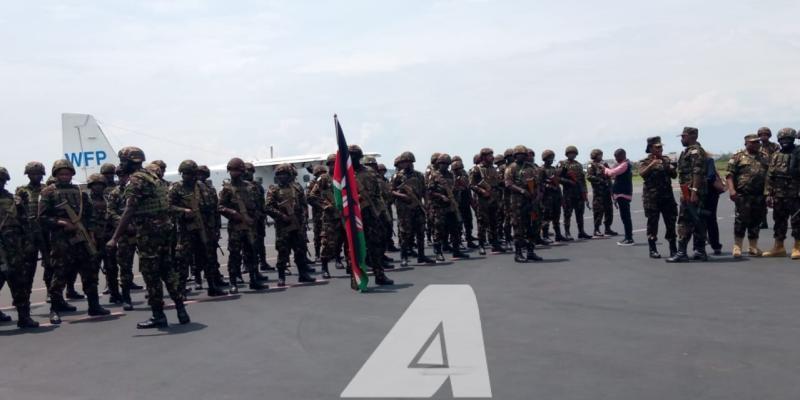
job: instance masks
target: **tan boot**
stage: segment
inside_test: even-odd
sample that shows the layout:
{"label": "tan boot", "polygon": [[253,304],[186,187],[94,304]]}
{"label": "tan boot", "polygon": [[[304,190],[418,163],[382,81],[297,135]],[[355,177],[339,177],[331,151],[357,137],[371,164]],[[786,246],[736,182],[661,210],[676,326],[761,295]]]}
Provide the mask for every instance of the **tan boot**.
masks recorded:
{"label": "tan boot", "polygon": [[795,239],[793,248],[791,254],[791,259],[796,260],[800,259],[800,240],[796,239]]}
{"label": "tan boot", "polygon": [[763,255],[765,257],[786,257],[786,251],[784,247],[784,242],[782,241],[775,240],[774,247],[768,251],[764,252]]}
{"label": "tan boot", "polygon": [[734,258],[741,258],[742,254],[742,249],[743,237],[735,237],[734,244],[732,250],[732,254]]}
{"label": "tan boot", "polygon": [[762,255],[762,251],[758,248],[758,239],[749,239],[749,247],[748,252],[750,256],[759,257]]}

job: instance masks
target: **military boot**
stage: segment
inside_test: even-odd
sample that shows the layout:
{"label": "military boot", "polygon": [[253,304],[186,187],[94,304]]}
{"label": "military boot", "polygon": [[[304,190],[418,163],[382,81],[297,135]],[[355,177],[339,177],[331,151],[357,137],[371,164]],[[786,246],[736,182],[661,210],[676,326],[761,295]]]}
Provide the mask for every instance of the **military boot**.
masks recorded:
{"label": "military boot", "polygon": [[759,249],[758,244],[758,239],[756,238],[754,239],[749,239],[749,244],[748,253],[750,256],[759,257],[762,255],[762,251]]}
{"label": "military boot", "polygon": [[446,260],[443,254],[441,245],[439,244],[435,244],[433,245],[434,249],[434,252],[436,261],[442,262]]}
{"label": "military boot", "polygon": [[795,238],[793,248],[791,254],[791,258],[792,260],[796,260],[800,259],[800,240],[796,239]]}
{"label": "military boot", "polygon": [[457,244],[453,244],[453,248],[452,255],[454,258],[467,259],[470,257],[470,256],[461,250],[461,248],[460,244],[456,243]]}
{"label": "military boot", "polygon": [[191,322],[190,317],[186,309],[185,304],[181,301],[176,301],[175,304],[176,311],[179,322],[181,325],[185,325]]}
{"label": "military boot", "polygon": [[[324,259],[321,260],[321,264],[322,278],[325,279],[331,279],[331,276],[329,270],[328,264],[328,260]],[[407,266],[407,257],[405,260]],[[402,261],[401,264],[402,266]]]}
{"label": "military boot", "polygon": [[201,275],[198,271],[198,273],[194,275],[194,290],[198,290],[199,291],[204,289]]}
{"label": "military boot", "polygon": [[137,329],[147,329],[166,328],[169,326],[167,318],[163,311],[163,306],[152,306],[152,317],[144,321],[137,323]]}
{"label": "military boot", "polygon": [[286,285],[286,267],[283,265],[279,265],[277,266],[278,272],[278,281],[277,286],[280,287],[285,287]]}
{"label": "military boot", "polygon": [[2,312],[2,310],[0,310],[0,322],[10,322],[12,321],[12,317]]}
{"label": "military boot", "polygon": [[88,309],[87,311],[89,316],[102,316],[109,315],[111,312],[100,305],[99,299],[97,293],[87,293],[87,297]]}
{"label": "military boot", "polygon": [[110,281],[109,288],[109,304],[122,304],[123,300],[119,290],[119,286],[115,279]]}
{"label": "military boot", "polygon": [[343,263],[342,262],[341,257],[337,256],[335,262],[335,268],[340,270],[345,268]]}
{"label": "military boot", "polygon": [[515,246],[515,252],[514,261],[518,263],[523,263],[528,262],[524,254],[523,256],[523,247],[521,243],[516,241]]}
{"label": "military boot", "polygon": [[486,245],[484,241],[479,241],[478,246],[478,251],[479,255],[486,255]]}
{"label": "military boot", "polygon": [[74,285],[69,284],[65,292],[65,295],[66,299],[73,300],[78,300],[85,299],[85,296],[81,294],[76,291]]}
{"label": "military boot", "polygon": [[674,255],[664,261],[671,263],[675,263],[688,262],[689,258],[687,254],[687,248],[688,242],[683,240],[678,244],[678,249]]}
{"label": "military boot", "polygon": [[218,285],[217,287],[216,279],[212,278],[208,278],[208,276],[207,275],[208,286],[207,291],[207,295],[210,297],[224,296],[228,294],[227,291],[220,289]]}
{"label": "military boot", "polygon": [[677,248],[676,241],[675,239],[671,239],[667,242],[669,242],[669,247],[670,257],[674,257],[677,253]]}
{"label": "military boot", "polygon": [[498,241],[492,243],[492,252],[499,253],[504,253],[506,252],[506,248],[504,248],[502,244]]}
{"label": "military boot", "polygon": [[31,329],[39,327],[39,323],[32,319],[30,315],[30,306],[21,306],[17,307],[18,319],[17,326],[21,329]]}
{"label": "military boot", "polygon": [[310,275],[308,265],[303,262],[298,264],[298,282],[303,283],[311,283],[316,282],[316,279]]}
{"label": "military boot", "polygon": [[468,235],[466,239],[467,247],[467,248],[471,249],[475,249],[479,247],[478,246],[475,242],[475,238],[471,235]]}
{"label": "military boot", "polygon": [[579,231],[578,235],[578,239],[584,239],[582,240],[592,239],[592,236],[590,236],[585,232],[584,228],[584,224],[582,220],[577,221],[577,226]]}
{"label": "military boot", "polygon": [[394,281],[389,278],[383,271],[378,270],[376,271],[375,272],[375,283],[380,286],[384,286],[393,285]]}
{"label": "military boot", "polygon": [[259,279],[259,275],[255,266],[250,267],[248,272],[249,274],[249,282],[248,287],[252,290],[261,290],[266,289],[269,287],[261,283],[263,279]]}
{"label": "military boot", "polygon": [[600,226],[599,224],[595,224],[593,236],[598,237],[602,237],[604,236],[602,232],[600,230]]}
{"label": "military boot", "polygon": [[132,304],[132,302],[130,294],[130,288],[123,286],[121,295],[122,299],[123,310],[128,311],[132,311],[134,308]]}
{"label": "military boot", "polygon": [[662,257],[661,256],[657,249],[656,240],[657,239],[652,238],[648,238],[649,252],[649,257],[654,259],[658,259]]}
{"label": "military boot", "polygon": [[276,269],[270,265],[267,260],[261,260],[260,263],[259,269],[262,271],[272,271]]}
{"label": "military boot", "polygon": [[52,309],[58,312],[73,312],[78,311],[76,307],[69,304],[62,298],[64,297],[56,296],[59,298],[51,298],[51,309]]}
{"label": "military boot", "polygon": [[530,261],[542,261],[542,258],[535,253],[535,250],[533,245],[529,245],[527,248],[526,259]]}
{"label": "military boot", "polygon": [[570,230],[570,224],[566,223],[564,225],[564,235],[563,237],[564,241],[574,241],[574,239],[571,235]]}
{"label": "military boot", "polygon": [[743,237],[735,237],[734,240],[734,244],[732,248],[732,256],[735,258],[741,258],[742,254],[742,251]]}
{"label": "military boot", "polygon": [[763,253],[763,257],[786,257],[787,253],[784,247],[784,242],[776,239],[773,248]]}
{"label": "military boot", "polygon": [[555,237],[554,238],[556,242],[564,242],[568,240],[562,235],[562,233],[559,224],[554,224],[553,227],[555,233]]}
{"label": "military boot", "polygon": [[606,236],[617,236],[618,234],[618,233],[612,230],[610,225],[609,225],[605,227],[604,234]]}

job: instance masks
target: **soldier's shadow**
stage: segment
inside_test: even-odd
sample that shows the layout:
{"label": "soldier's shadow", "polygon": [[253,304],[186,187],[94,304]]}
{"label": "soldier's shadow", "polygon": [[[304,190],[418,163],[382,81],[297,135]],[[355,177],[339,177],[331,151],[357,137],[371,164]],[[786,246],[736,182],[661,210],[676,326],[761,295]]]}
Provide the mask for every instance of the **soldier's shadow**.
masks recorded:
{"label": "soldier's shadow", "polygon": [[16,328],[12,330],[0,330],[0,337],[5,336],[14,336],[32,334],[39,334],[48,333],[58,329],[58,325],[51,325],[47,326],[42,326],[38,328],[34,329],[20,329]]}
{"label": "soldier's shadow", "polygon": [[176,325],[171,325],[167,328],[165,328],[154,330],[152,334],[140,334],[134,335],[131,337],[138,338],[159,337],[163,336],[174,335],[186,334],[202,330],[207,328],[208,326],[204,324],[195,322],[191,322],[185,325],[174,324]]}
{"label": "soldier's shadow", "polygon": [[394,293],[398,292],[398,290],[412,287],[415,285],[412,283],[403,283],[401,284],[397,284],[386,286],[381,286],[369,288],[369,290],[363,293],[370,294],[383,294]]}
{"label": "soldier's shadow", "polygon": [[534,265],[539,264],[543,264],[558,263],[567,262],[571,260],[567,258],[544,258],[543,260],[539,261],[533,261],[526,263],[529,264]]}

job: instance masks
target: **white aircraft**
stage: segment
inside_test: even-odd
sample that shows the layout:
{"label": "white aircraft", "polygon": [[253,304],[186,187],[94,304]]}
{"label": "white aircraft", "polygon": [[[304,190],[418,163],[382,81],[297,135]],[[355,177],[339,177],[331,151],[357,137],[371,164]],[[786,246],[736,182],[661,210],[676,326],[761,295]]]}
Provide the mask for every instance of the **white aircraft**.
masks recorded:
{"label": "white aircraft", "polygon": [[[103,163],[111,163],[115,165],[119,163],[117,153],[112,147],[101,127],[97,120],[92,115],[86,114],[63,113],[62,118],[62,142],[64,157],[72,162],[77,171],[75,179],[84,184],[92,173],[100,173],[100,168]],[[294,165],[297,170],[299,181],[305,185],[314,177],[305,169],[310,166],[324,165],[328,154],[310,154],[298,156],[273,158],[265,160],[256,160],[250,161],[255,167],[256,171],[254,175],[256,180],[261,180],[266,187],[274,183],[274,168],[278,165],[285,163]],[[214,166],[208,166],[211,172],[210,181],[215,182],[222,182],[229,178],[225,164]],[[165,172],[165,178],[169,181],[176,181],[181,178],[177,171]],[[156,160],[158,156],[145,150],[149,160]],[[379,153],[366,153],[371,156],[379,157]]]}

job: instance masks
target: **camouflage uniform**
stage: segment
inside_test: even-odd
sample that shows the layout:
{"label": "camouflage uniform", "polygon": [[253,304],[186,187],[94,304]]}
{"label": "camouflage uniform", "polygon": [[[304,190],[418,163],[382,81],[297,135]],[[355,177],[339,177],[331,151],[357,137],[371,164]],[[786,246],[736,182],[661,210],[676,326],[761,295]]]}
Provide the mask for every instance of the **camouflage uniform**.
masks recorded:
{"label": "camouflage uniform", "polygon": [[219,211],[219,197],[217,191],[212,182],[208,179],[210,175],[210,171],[207,166],[203,165],[198,167],[198,178],[199,182],[205,185],[206,189],[204,192],[206,197],[203,203],[205,208],[203,212],[206,217],[204,221],[209,242],[206,248],[208,252],[207,260],[209,269],[213,270],[213,276],[218,276],[217,287],[221,287],[229,285],[224,280],[221,275],[217,249],[219,248],[219,242],[221,235],[221,215]]}
{"label": "camouflage uniform", "polygon": [[[534,253],[535,240],[537,235],[534,230],[534,223],[538,216],[539,212],[541,184],[539,180],[541,175],[530,159],[524,159],[528,154],[528,150],[525,146],[519,145],[512,150],[516,161],[506,166],[504,181],[509,199],[509,211],[512,217],[515,253],[515,261],[522,262],[529,260],[540,260]],[[527,251],[527,256],[523,256],[523,250]]]}
{"label": "camouflage uniform", "polygon": [[[677,168],[678,179],[682,192],[678,220],[678,251],[674,257],[669,258],[667,262],[679,262],[687,259],[686,250],[688,242],[694,238],[695,258],[701,260],[705,260],[706,229],[705,220],[701,208],[705,201],[708,192],[707,183],[707,154],[699,143],[686,145],[679,157]],[[696,128],[687,127],[683,129],[684,135],[695,136],[699,133]],[[690,203],[691,192],[695,192],[698,200],[695,206]]]}
{"label": "camouflage uniform", "polygon": [[299,272],[298,282],[313,282],[314,278],[310,277],[306,257],[306,235],[303,224],[305,209],[298,192],[292,183],[293,177],[291,173],[291,167],[287,164],[281,164],[275,170],[277,185],[271,187],[267,192],[265,212],[275,220],[276,242],[275,246],[278,253],[277,267],[279,274],[279,286],[285,285],[285,272],[289,265],[290,254],[294,253],[294,260]]}
{"label": "camouflage uniform", "polygon": [[[46,288],[49,287],[52,279],[52,269],[50,265],[49,242],[49,236],[45,234],[37,218],[38,211],[38,207],[41,191],[45,186],[40,183],[31,183],[16,188],[15,196],[20,198],[27,213],[30,240],[26,240],[25,247],[25,263],[26,275],[29,280],[28,287],[32,289],[34,278],[39,257],[41,256],[42,264],[44,271],[43,278]],[[29,175],[36,174],[45,175],[45,170],[43,164],[36,162],[26,164],[25,173]]]}
{"label": "camouflage uniform", "polygon": [[769,163],[764,190],[764,194],[772,203],[773,213],[775,246],[769,251],[765,252],[763,256],[786,256],[783,245],[790,224],[792,236],[795,240],[795,248],[792,253],[792,259],[800,258],[800,216],[798,212],[800,208],[800,178],[796,167],[798,155],[794,143],[796,132],[793,128],[782,128],[778,135],[778,141],[792,142],[788,145],[782,144],[781,150],[772,154]]}
{"label": "camouflage uniform", "polygon": [[502,178],[493,164],[487,157],[492,155],[492,149],[485,148],[480,151],[481,158],[485,158],[480,165],[473,168],[470,175],[470,188],[476,193],[477,201],[477,218],[479,246],[482,252],[488,241],[494,251],[504,251],[499,242],[502,233],[500,224],[502,220],[499,214],[503,199],[503,187],[501,183]]}
{"label": "camouflage uniform", "polygon": [[[756,251],[761,221],[763,217],[762,210],[765,206],[764,189],[768,163],[761,152],[757,151],[752,154],[745,149],[734,154],[730,159],[727,167],[728,177],[733,183],[732,189],[736,192],[735,209],[734,233],[735,241],[734,256],[741,255],[741,247],[743,239],[746,233],[750,243],[750,250],[752,255],[760,255],[760,251]],[[758,141],[758,135],[748,135],[744,140],[751,141]]]}
{"label": "camouflage uniform", "polygon": [[[109,287],[118,286],[121,288],[121,296],[124,303],[128,309],[133,309],[130,296],[130,292],[134,283],[133,267],[137,244],[136,241],[136,232],[134,226],[129,226],[119,240],[117,246],[116,251],[111,251],[115,256],[116,263],[106,268],[106,277]],[[107,215],[113,232],[117,227],[124,212],[127,200],[124,195],[127,182],[124,184],[117,185],[109,194],[106,200],[107,206]]]}
{"label": "camouflage uniform", "polygon": [[612,182],[610,177],[606,176],[604,172],[606,168],[609,168],[608,164],[602,161],[602,151],[596,149],[591,152],[591,160],[588,166],[586,176],[592,187],[592,206],[594,225],[594,231],[595,235],[601,235],[600,226],[604,225],[606,233],[611,233],[611,227],[613,220],[613,208],[611,188]]}
{"label": "camouflage uniform", "polygon": [[[583,167],[580,162],[567,159],[559,162],[558,166],[559,176],[559,180],[563,188],[563,193],[564,235],[567,240],[571,240],[570,226],[573,213],[575,214],[576,221],[579,233],[577,238],[589,238],[584,229],[584,211],[587,192],[586,188],[585,175]],[[569,146],[564,153],[568,154],[574,152],[577,156],[578,150],[573,146]]]}
{"label": "camouflage uniform", "polygon": [[[24,248],[24,238],[30,234],[29,227],[29,213],[26,208],[26,204],[20,197],[13,195],[4,188],[10,177],[6,169],[0,166],[0,287],[7,282],[10,289],[14,305],[18,313],[18,328],[36,328],[38,324],[30,318],[30,300],[31,288],[29,282],[33,280],[28,275],[28,269],[25,263],[26,252]],[[10,321],[10,317],[0,313],[3,321]]]}
{"label": "camouflage uniform", "polygon": [[443,164],[448,166],[452,163],[450,156],[442,153],[437,160],[436,169],[432,170],[426,186],[428,197],[431,201],[434,227],[434,250],[439,261],[444,261],[443,252],[446,243],[450,245],[454,257],[465,258],[467,254],[461,253],[461,224],[458,206],[453,194],[453,188],[455,179],[452,173],[446,169],[442,169]]}
{"label": "camouflage uniform", "polygon": [[496,166],[498,176],[500,180],[500,185],[502,194],[502,198],[498,212],[499,221],[498,226],[502,241],[508,246],[511,246],[512,240],[513,240],[511,219],[512,215],[510,208],[510,196],[505,186],[504,178],[505,174],[505,169],[513,162],[513,158],[511,154],[511,149],[507,149],[503,155],[497,155],[494,162]]}
{"label": "camouflage uniform", "polygon": [[406,169],[400,169],[399,165],[403,162],[414,163],[414,155],[409,152],[404,152],[395,159],[395,165],[398,169],[391,182],[392,191],[404,195],[406,199],[399,199],[395,202],[397,209],[398,227],[401,249],[401,262],[407,263],[407,259],[412,253],[416,244],[418,259],[422,264],[431,261],[424,256],[425,208],[423,201],[426,197],[426,184],[423,174],[413,169],[413,164]]}
{"label": "camouflage uniform", "polygon": [[385,206],[377,174],[370,168],[360,164],[360,160],[363,156],[362,150],[357,145],[350,145],[349,151],[354,164],[354,170],[358,188],[359,204],[361,209],[363,230],[366,241],[367,252],[366,257],[366,264],[370,266],[374,272],[376,283],[381,284],[389,284],[393,283],[385,274],[383,265],[385,226],[382,220],[385,210]]}
{"label": "camouflage uniform", "polygon": [[321,176],[328,172],[324,166],[319,165],[314,167],[313,172],[314,177],[308,184],[306,188],[306,196],[311,207],[311,212],[313,228],[313,235],[314,255],[316,260],[320,260],[320,254],[322,243],[322,224],[323,211],[316,202],[310,200],[311,194],[318,183]]}
{"label": "camouflage uniform", "polygon": [[335,162],[335,154],[328,156],[328,162],[329,170],[321,174],[317,179],[308,197],[308,202],[319,210],[321,229],[320,235],[321,255],[320,259],[324,278],[329,278],[328,262],[338,257],[342,250],[344,243],[344,235],[341,214],[335,203],[332,173],[333,166]]}
{"label": "camouflage uniform", "polygon": [[257,214],[253,216],[255,220],[255,229],[256,235],[255,250],[259,266],[261,270],[268,270],[272,269],[267,260],[266,253],[266,215],[263,211],[265,203],[265,199],[266,191],[263,185],[255,180],[255,166],[251,163],[245,163],[246,173],[243,177],[243,179],[253,184],[258,193],[256,198],[257,204]]}
{"label": "camouflage uniform", "polygon": [[543,223],[542,230],[542,237],[549,240],[549,227],[552,223],[555,234],[555,241],[562,241],[566,239],[562,236],[560,226],[560,221],[563,198],[559,181],[559,172],[556,166],[552,163],[555,155],[552,150],[545,150],[542,154],[542,159],[544,163],[540,171],[544,190],[542,202]]}
{"label": "camouflage uniform", "polygon": [[454,161],[451,168],[455,180],[453,193],[458,205],[459,211],[466,242],[470,248],[478,247],[474,244],[473,229],[472,200],[472,194],[469,185],[469,174],[465,171],[464,166],[462,161]]}
{"label": "camouflage uniform", "polygon": [[[116,263],[112,261],[112,252],[106,248],[106,243],[110,238],[112,233],[110,229],[109,218],[107,212],[107,200],[105,194],[106,185],[107,185],[105,178],[100,174],[93,174],[88,178],[87,186],[93,211],[92,216],[92,220],[90,232],[94,238],[98,254],[93,260],[97,264],[96,269],[103,272],[106,276],[113,274],[116,267]],[[122,301],[117,282],[106,278],[110,295],[109,302],[116,304]],[[92,190],[92,186],[102,185],[102,191],[98,193]]]}
{"label": "camouflage uniform", "polygon": [[652,164],[656,159],[652,156],[639,160],[639,171],[648,168],[646,173],[641,174],[644,182],[642,195],[644,212],[647,219],[647,233],[648,239],[657,240],[658,234],[659,218],[663,218],[665,226],[665,239],[673,242],[676,238],[675,227],[677,215],[677,204],[674,197],[672,186],[672,179],[677,178],[677,171],[672,167],[670,158],[664,156],[660,157],[657,164]]}

